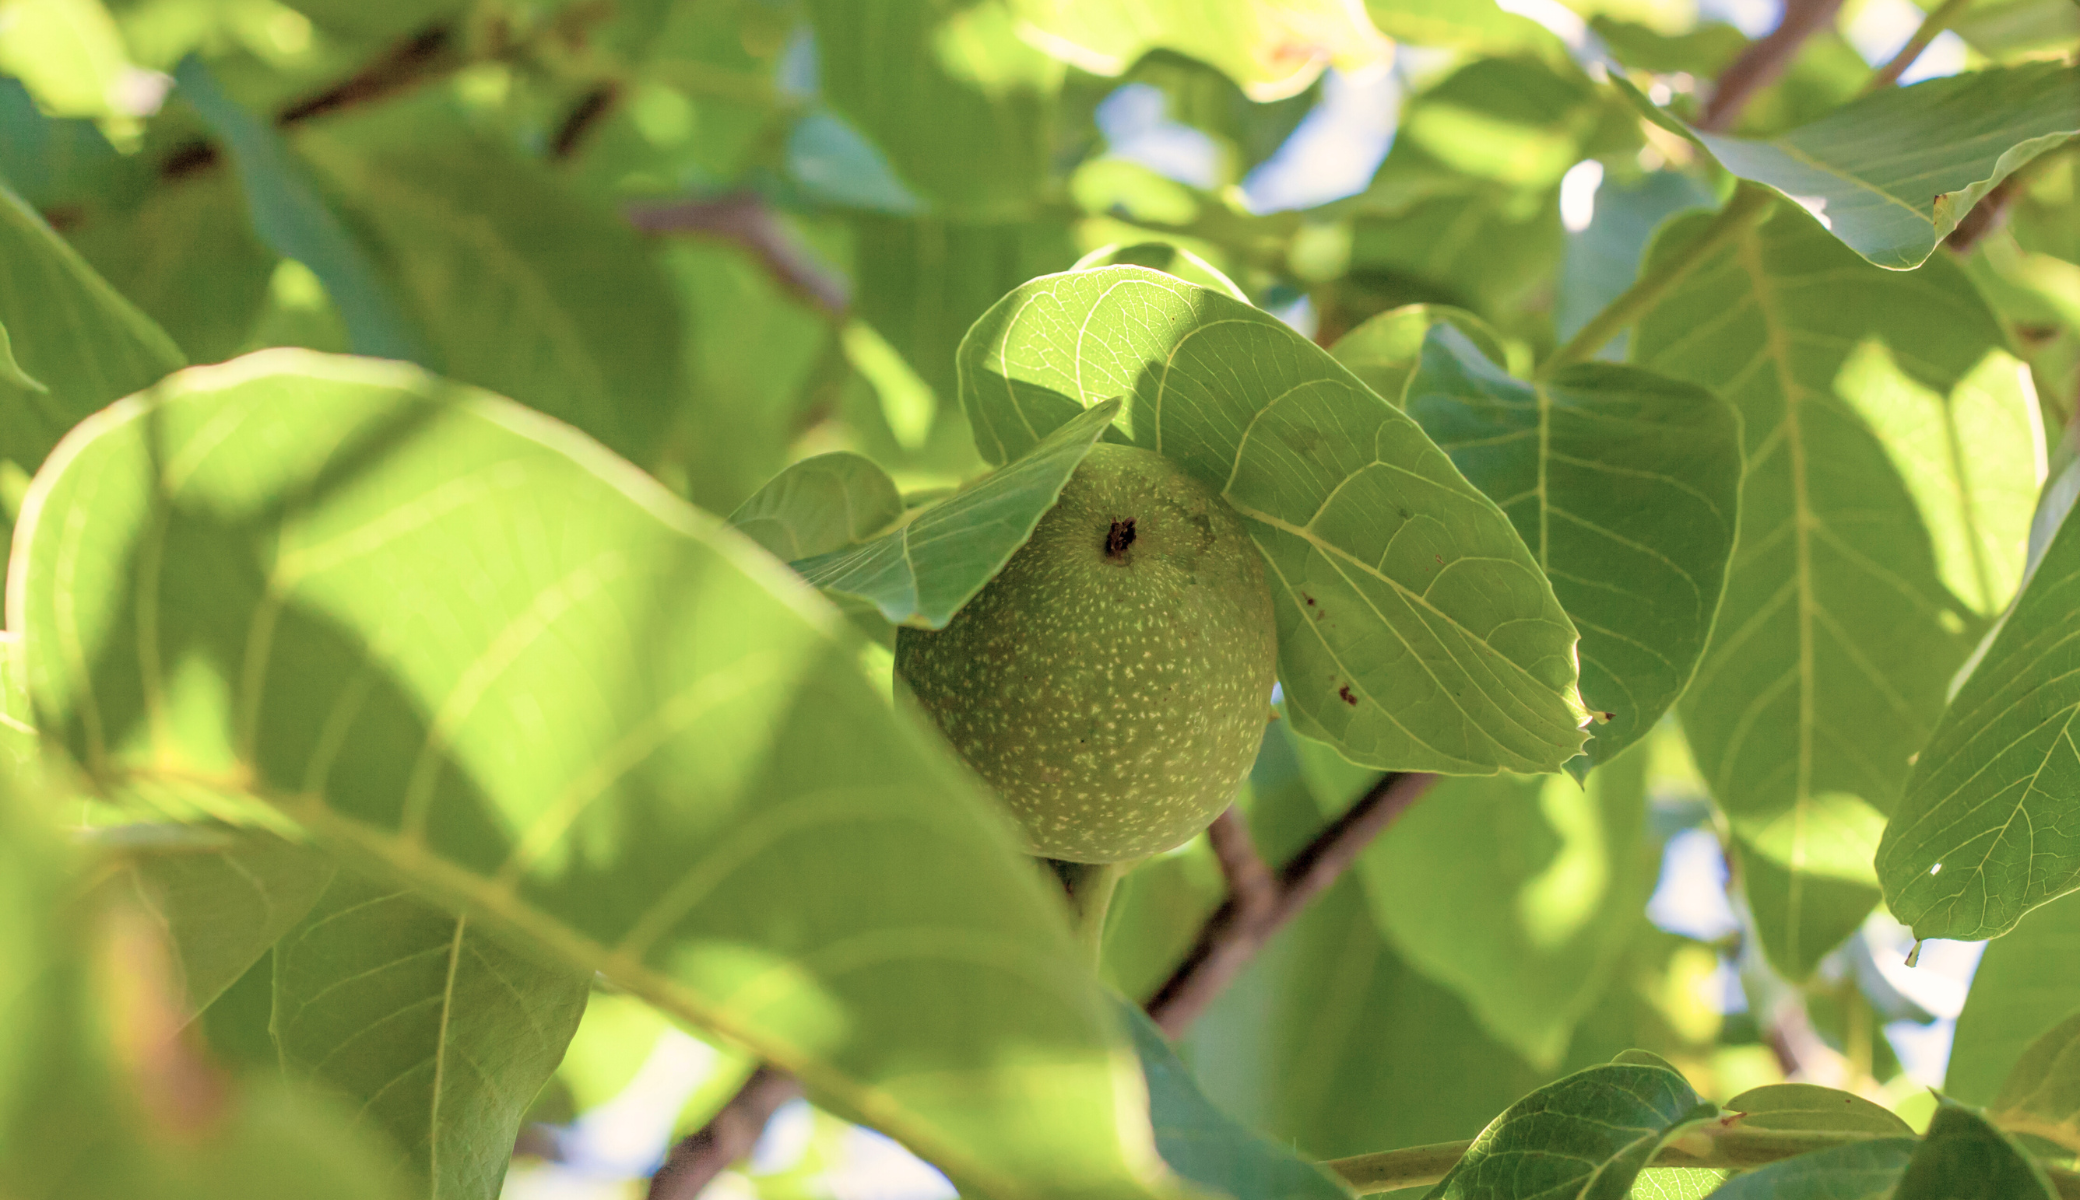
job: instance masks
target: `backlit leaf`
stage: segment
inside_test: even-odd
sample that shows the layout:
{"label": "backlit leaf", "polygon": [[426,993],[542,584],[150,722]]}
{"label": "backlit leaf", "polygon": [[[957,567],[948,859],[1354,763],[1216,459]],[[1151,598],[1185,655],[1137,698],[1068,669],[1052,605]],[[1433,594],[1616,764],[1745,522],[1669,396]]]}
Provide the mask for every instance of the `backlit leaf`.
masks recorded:
{"label": "backlit leaf", "polygon": [[730,523],[783,561],[794,561],[833,551],[871,538],[904,515],[903,501],[892,480],[871,460],[855,454],[840,452],[816,456],[794,464],[770,481],[729,516]]}
{"label": "backlit leaf", "polygon": [[1946,1092],[1969,1104],[1990,1104],[2036,1038],[2048,1031],[2080,1002],[2080,895],[2069,895],[2033,910],[2010,932],[1986,945],[1958,1022],[1944,1087]]}
{"label": "backlit leaf", "polygon": [[[1644,366],[1712,388],[1742,414],[1746,460],[1739,536],[1712,639],[1679,709],[1698,767],[1732,826],[1742,883],[1771,962],[1787,977],[1803,980],[1826,952],[1855,929],[1878,896],[1872,860],[1883,823],[1941,709],[1949,679],[1968,649],[1962,605],[1949,594],[1916,496],[1857,407],[1848,365],[1865,345],[1880,344],[1918,385],[1945,397],[1957,392],[2003,335],[1981,298],[1952,262],[1938,258],[1913,276],[1881,271],[1857,259],[1803,213],[1786,207],[1700,262],[1638,327],[1633,357]],[[1663,229],[1649,264],[1677,251],[1705,219],[1687,216]]]}
{"label": "backlit leaf", "polygon": [[1727,1111],[1742,1113],[1741,1128],[1838,1131],[1907,1136],[1914,1130],[1890,1110],[1853,1093],[1806,1083],[1783,1083],[1750,1089],[1725,1102]]}
{"label": "backlit leaf", "polygon": [[1391,44],[1374,29],[1363,6],[1335,0],[1142,0],[1128,4],[1079,4],[1069,0],[1016,0],[1014,8],[1042,46],[1085,71],[1119,76],[1150,50],[1167,49],[1213,66],[1239,85],[1252,100],[1263,102],[1295,95],[1307,88],[1331,62],[1343,70],[1363,70],[1383,63],[1391,53]]}
{"label": "backlit leaf", "polygon": [[826,553],[794,564],[804,578],[818,587],[871,601],[889,622],[940,629],[989,582],[1026,541],[1083,459],[1120,409],[1117,400],[1096,406],[1060,426],[1025,455],[924,511],[897,529],[870,542]]}
{"label": "backlit leaf", "polygon": [[2010,1074],[1990,1108],[1994,1120],[2004,1128],[2043,1137],[2080,1154],[2080,1008],[2069,1017],[2034,1041]]}
{"label": "backlit leaf", "polygon": [[1415,425],[1312,343],[1263,311],[1157,272],[1122,266],[1044,277],[1015,290],[980,320],[961,346],[962,396],[984,456],[1000,463],[1091,404],[1126,393],[1118,429],[1135,444],[1165,454],[1224,495],[1266,556],[1280,633],[1280,674],[1288,712],[1300,733],[1329,742],[1351,760],[1382,768],[1474,773],[1553,770],[1574,756],[1583,739],[1573,660],[1574,629],[1508,518],[1460,474]]}
{"label": "backlit leaf", "polygon": [[1475,314],[1445,305],[1415,304],[1386,311],[1367,319],[1335,342],[1330,353],[1380,397],[1401,407],[1407,383],[1418,367],[1427,335],[1438,324],[1448,324],[1461,333],[1491,362],[1507,364],[1509,355],[1499,337]]}
{"label": "backlit leaf", "polygon": [[996,811],[947,752],[868,677],[842,619],[779,564],[578,434],[521,406],[393,364],[272,350],[180,376],[84,425],[33,488],[21,522],[9,627],[21,632],[41,725],[91,782],[175,804],[296,822],[345,859],[405,883],[553,964],[605,973],[616,986],[794,1072],[821,1102],[899,1138],[965,1187],[995,1197],[1171,1195],[1135,1094],[1136,1066],[1061,917]]}

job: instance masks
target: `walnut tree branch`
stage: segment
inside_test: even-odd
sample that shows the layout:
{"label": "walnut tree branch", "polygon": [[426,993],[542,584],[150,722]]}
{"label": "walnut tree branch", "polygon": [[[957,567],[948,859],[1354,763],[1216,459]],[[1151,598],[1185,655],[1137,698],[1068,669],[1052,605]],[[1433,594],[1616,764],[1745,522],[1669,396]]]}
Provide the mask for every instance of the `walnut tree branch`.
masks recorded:
{"label": "walnut tree branch", "polygon": [[1177,1037],[1233,979],[1271,937],[1341,875],[1371,841],[1426,792],[1437,777],[1422,773],[1389,774],[1297,853],[1272,877],[1248,841],[1246,827],[1231,809],[1208,832],[1230,886],[1230,898],[1208,919],[1183,962],[1146,1004],[1148,1013],[1168,1036]]}
{"label": "walnut tree branch", "polygon": [[850,303],[845,284],[820,265],[789,235],[770,206],[754,192],[740,191],[711,197],[660,204],[635,205],[626,210],[627,219],[640,231],[652,234],[689,233],[737,243],[752,252],[782,286],[834,317],[842,315]]}
{"label": "walnut tree branch", "polygon": [[1722,132],[1731,127],[1753,97],[1783,74],[1807,38],[1832,21],[1843,0],[1786,0],[1783,16],[1774,31],[1749,46],[1720,76],[1695,125],[1708,132]]}
{"label": "walnut tree branch", "polygon": [[659,1170],[653,1175],[647,1193],[648,1200],[694,1200],[725,1168],[749,1155],[777,1109],[801,1094],[800,1084],[787,1072],[770,1065],[761,1065],[724,1107],[699,1130],[674,1145]]}

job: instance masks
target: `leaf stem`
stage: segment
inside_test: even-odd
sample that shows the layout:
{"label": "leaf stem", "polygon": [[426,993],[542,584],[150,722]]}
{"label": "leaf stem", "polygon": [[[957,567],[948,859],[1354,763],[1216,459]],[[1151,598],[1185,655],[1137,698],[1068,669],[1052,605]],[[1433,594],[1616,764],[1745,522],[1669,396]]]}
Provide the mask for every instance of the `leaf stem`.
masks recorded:
{"label": "leaf stem", "polygon": [[1094,864],[1047,860],[1048,865],[1061,882],[1069,900],[1073,932],[1095,971],[1100,962],[1106,917],[1119,880],[1141,860],[1116,863]]}
{"label": "leaf stem", "polygon": [[[1655,1167],[1744,1170],[1788,1158],[1885,1135],[1860,1132],[1756,1129],[1733,1125],[1712,1136],[1712,1149],[1703,1155],[1665,1146],[1652,1161]],[[1433,1186],[1443,1178],[1474,1143],[1465,1141],[1427,1145],[1327,1161],[1323,1165],[1341,1177],[1361,1196],[1407,1188]],[[2080,1200],[2080,1173],[2045,1167],[2061,1200]]]}
{"label": "leaf stem", "polygon": [[1590,359],[1622,331],[1636,323],[1671,292],[1699,262],[1758,223],[1773,208],[1774,194],[1759,185],[1743,182],[1709,225],[1676,254],[1651,269],[1605,307],[1541,365],[1536,377],[1546,379],[1563,366]]}

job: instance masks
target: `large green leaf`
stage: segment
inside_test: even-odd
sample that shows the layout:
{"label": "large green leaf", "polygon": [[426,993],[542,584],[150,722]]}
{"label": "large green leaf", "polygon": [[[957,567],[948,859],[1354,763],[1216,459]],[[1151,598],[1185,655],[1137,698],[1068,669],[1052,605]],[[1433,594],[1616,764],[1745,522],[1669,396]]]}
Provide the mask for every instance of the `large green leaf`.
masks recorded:
{"label": "large green leaf", "polygon": [[2080,67],[2052,61],[1984,69],[1869,94],[1793,131],[1768,139],[1747,139],[1690,130],[1657,111],[1656,118],[1700,141],[1729,171],[1777,190],[1813,212],[1838,239],[1878,266],[1901,270],[1919,267],[1985,193],[2033,159],[2080,132]]}
{"label": "large green leaf", "polygon": [[913,518],[899,528],[872,541],[823,554],[794,564],[805,579],[823,589],[869,600],[890,622],[932,629],[944,628],[961,607],[976,595],[1028,539],[1065,484],[1121,408],[1116,399],[1093,407],[1053,431],[1028,453]]}
{"label": "large green leaf", "polygon": [[1219,1110],[1205,1096],[1152,1021],[1136,1005],[1122,1003],[1123,1016],[1140,1057],[1149,1090],[1151,1118],[1159,1151],[1173,1169],[1188,1179],[1229,1196],[1251,1200],[1343,1200],[1351,1194],[1347,1186],[1320,1167],[1243,1126]]}
{"label": "large green leaf", "polygon": [[1944,1086],[1947,1093],[1971,1104],[1990,1104],[2032,1043],[2080,1003],[2080,895],[2069,895],[2030,912],[2014,930],[1987,945],[1958,1021]]}
{"label": "large green leaf", "polygon": [[1889,1200],[1916,1149],[1916,1141],[1909,1136],[1879,1138],[1832,1147],[1775,1162],[1738,1174],[1710,1194],[1712,1200]]}
{"label": "large green leaf", "polygon": [[826,101],[874,140],[906,185],[943,213],[983,217],[1022,216],[1038,197],[1050,172],[1050,121],[1064,70],[1060,61],[1022,41],[1009,5],[998,0],[949,6],[924,0],[812,0],[807,6],[819,46],[843,50],[820,55],[820,80]]}
{"label": "large green leaf", "polygon": [[1373,26],[1363,6],[1338,0],[1139,0],[1133,3],[1083,4],[1068,0],[1015,0],[1013,6],[1036,42],[1082,69],[1104,75],[1120,75],[1151,50],[1166,49],[1217,68],[1255,101],[1274,100],[1302,93],[1330,63],[1349,71],[1383,66],[1393,47]]}
{"label": "large green leaf", "polygon": [[332,881],[334,866],[314,850],[270,835],[212,830],[165,829],[149,827],[119,829],[108,836],[112,862],[133,898],[162,926],[179,976],[175,983],[191,1016],[208,1007],[305,915]]}
{"label": "large green leaf", "polygon": [[1636,1177],[1670,1136],[1691,1121],[1710,1116],[1717,1109],[1701,1100],[1680,1075],[1663,1067],[1620,1063],[1586,1069],[1541,1088],[1515,1103],[1484,1130],[1445,1179],[1426,1195],[1428,1200],[1624,1200]]}
{"label": "large green leaf", "polygon": [[2030,909],[2080,887],[2080,621],[2080,520],[2068,515],[1991,645],[1948,708],[1918,760],[1878,855],[1890,909],[1921,937],[1982,938],[2006,933]]}
{"label": "large green leaf", "polygon": [[88,414],[182,366],[184,360],[172,340],[96,274],[13,193],[0,186],[0,326],[6,327],[17,368],[41,387],[29,387],[20,379],[0,378],[0,457],[33,471],[68,429]]}
{"label": "large green leaf", "polygon": [[182,94],[229,149],[257,231],[279,255],[300,261],[320,278],[341,315],[353,349],[362,354],[412,359],[424,358],[423,341],[368,254],[317,191],[304,166],[274,128],[226,96],[202,60],[191,55],[180,63],[175,76]]}
{"label": "large green leaf", "polygon": [[[1863,263],[1800,211],[1786,207],[1702,260],[1638,327],[1634,355],[1642,365],[1713,388],[1743,415],[1746,457],[1740,532],[1712,639],[1680,708],[1700,770],[1732,826],[1743,886],[1770,960],[1789,978],[1804,979],[1827,951],[1856,928],[1878,895],[1872,860],[1882,822],[1942,707],[1949,677],[1966,655],[1966,607],[1949,594],[1915,493],[1859,411],[1855,382],[1875,377],[1843,370],[1865,345],[1880,345],[1920,387],[1952,397],[2003,335],[1989,310],[1955,265],[1939,258],[1912,276],[1886,272]],[[1649,264],[1679,253],[1705,220],[1679,217],[1658,240]]]}
{"label": "large green leaf", "polygon": [[1352,760],[1383,768],[1475,773],[1555,770],[1578,752],[1584,715],[1575,694],[1574,629],[1508,518],[1462,476],[1413,423],[1308,340],[1263,311],[1158,272],[1121,265],[1046,277],[1015,290],[980,320],[961,346],[962,397],[984,456],[998,463],[1023,452],[1048,431],[1100,400],[1126,393],[1118,430],[1135,444],[1165,454],[1222,494],[1241,516],[1267,560],[1280,634],[1280,673],[1288,712],[1300,732],[1331,743]]}
{"label": "large green leaf", "polygon": [[1421,362],[1424,344],[1431,329],[1445,323],[1460,332],[1491,362],[1507,363],[1507,352],[1498,335],[1474,314],[1444,305],[1410,304],[1374,315],[1349,331],[1332,345],[1331,354],[1379,396],[1401,407],[1407,383]]}
{"label": "large green leaf", "polygon": [[388,287],[401,299],[427,352],[416,360],[453,378],[499,392],[574,425],[641,466],[653,466],[684,394],[676,297],[657,263],[628,222],[610,208],[579,197],[544,169],[502,148],[472,140],[368,150],[343,137],[302,144],[372,238]]}
{"label": "large green leaf", "polygon": [[1990,1108],[1995,1120],[2006,1129],[2037,1135],[2080,1154],[2080,1008],[2073,1014],[2030,1044],[2003,1085]]}
{"label": "large green leaf", "polygon": [[2039,1165],[1998,1129],[1973,1110],[1944,1099],[1914,1152],[1890,1200],[2055,1200],[2057,1193]]}
{"label": "large green leaf", "polygon": [[[1571,778],[1510,776],[1446,779],[1394,823],[1359,859],[1359,873],[1376,923],[1407,962],[1464,997],[1488,1035],[1543,1071],[1559,1065],[1578,1021],[1603,995],[1635,931],[1658,872],[1658,856],[1644,843],[1647,757],[1639,753],[1591,776],[1586,788]],[[1350,797],[1317,789],[1329,816],[1347,807]],[[1304,760],[1334,753],[1318,745],[1299,747]]]}
{"label": "large green leaf", "polygon": [[277,949],[272,1032],[288,1073],[329,1087],[357,1104],[356,1120],[388,1136],[411,1164],[414,1190],[434,1200],[496,1200],[524,1112],[559,1063],[585,1009],[592,973],[518,954],[486,935],[480,924],[431,906],[408,891],[343,871]]}
{"label": "large green leaf", "polygon": [[1127,1049],[1052,897],[1017,852],[1006,824],[948,753],[869,679],[840,617],[771,558],[572,431],[514,404],[397,365],[273,350],[180,376],[83,426],[32,489],[18,532],[9,624],[22,637],[41,726],[99,787],[139,789],[162,803],[296,822],[371,875],[403,881],[554,963],[603,972],[621,988],[795,1072],[823,1102],[899,1137],[979,1195],[1141,1197],[1165,1192]]}
{"label": "large green leaf", "polygon": [[1581,697],[1596,717],[1577,772],[1608,761],[1649,733],[1682,692],[1696,668],[1719,605],[1735,536],[1742,472],[1740,423],[1731,409],[1702,387],[1628,365],[1579,363],[1536,385],[1514,379],[1461,332],[1448,327],[1432,330],[1407,389],[1404,407],[1468,479],[1494,499],[1511,518],[1580,634]]}
{"label": "large green leaf", "polygon": [[1742,1114],[1741,1127],[1753,1129],[1841,1131],[1871,1134],[1909,1136],[1914,1130],[1890,1110],[1863,1097],[1837,1089],[1802,1083],[1785,1083],[1752,1088],[1727,1101],[1725,1108]]}
{"label": "large green leaf", "polygon": [[894,482],[871,460],[856,454],[838,452],[805,459],[783,470],[729,516],[730,523],[783,561],[806,559],[868,540],[901,518],[905,508]]}

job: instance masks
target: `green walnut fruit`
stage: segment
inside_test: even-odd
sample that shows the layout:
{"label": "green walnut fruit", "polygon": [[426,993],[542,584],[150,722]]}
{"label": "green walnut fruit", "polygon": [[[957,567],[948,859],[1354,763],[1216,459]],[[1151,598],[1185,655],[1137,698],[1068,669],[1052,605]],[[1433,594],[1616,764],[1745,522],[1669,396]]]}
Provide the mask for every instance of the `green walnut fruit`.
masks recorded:
{"label": "green walnut fruit", "polygon": [[1198,833],[1232,800],[1260,745],[1275,677],[1275,626],[1262,560],[1234,513],[1216,494],[1158,453],[1101,442],[1091,450],[1033,534],[997,577],[940,631],[900,630],[895,670],[964,758],[995,788],[1024,830],[1032,853],[1065,861],[1104,863],[1134,859],[1172,848]]}

